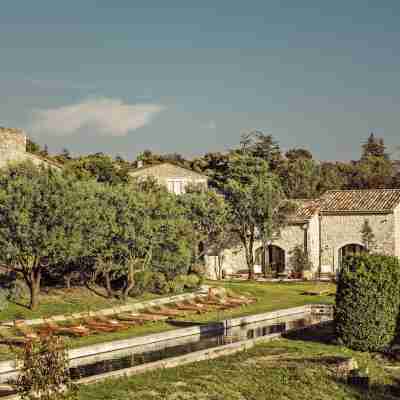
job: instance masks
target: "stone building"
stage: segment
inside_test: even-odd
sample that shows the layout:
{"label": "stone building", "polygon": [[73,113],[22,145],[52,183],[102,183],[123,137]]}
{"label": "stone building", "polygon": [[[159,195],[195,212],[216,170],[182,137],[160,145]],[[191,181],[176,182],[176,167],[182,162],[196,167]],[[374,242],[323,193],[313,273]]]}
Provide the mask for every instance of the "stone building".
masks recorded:
{"label": "stone building", "polygon": [[45,165],[57,169],[61,167],[53,161],[45,159],[39,156],[26,151],[27,141],[27,137],[24,131],[20,129],[0,127],[0,169],[6,166],[10,163],[15,163],[29,161],[36,165]]}
{"label": "stone building", "polygon": [[[380,189],[382,190],[358,190],[328,191],[320,199],[301,201],[295,214],[290,218],[290,222],[270,244],[267,249],[263,249],[260,242],[255,245],[256,268],[255,273],[261,272],[262,256],[267,259],[273,272],[278,273],[286,273],[291,270],[290,259],[291,253],[296,246],[300,246],[308,256],[312,266],[312,271],[314,275],[319,273],[334,274],[340,269],[342,260],[347,255],[366,251],[369,245],[368,251],[400,257],[400,190]],[[246,271],[247,267],[243,250],[239,244],[236,248],[226,249],[223,254],[223,267],[227,275]],[[214,255],[209,255],[206,259],[208,272],[211,277],[215,276],[215,268],[218,258]],[[373,238],[370,243],[366,243],[363,237],[363,228],[366,224],[370,228]]]}
{"label": "stone building", "polygon": [[155,179],[159,184],[167,187],[170,192],[177,194],[181,194],[185,192],[187,185],[191,184],[207,186],[208,184],[208,177],[204,175],[188,169],[166,162],[164,163],[140,167],[130,172],[129,175],[134,178],[145,179],[150,177]]}

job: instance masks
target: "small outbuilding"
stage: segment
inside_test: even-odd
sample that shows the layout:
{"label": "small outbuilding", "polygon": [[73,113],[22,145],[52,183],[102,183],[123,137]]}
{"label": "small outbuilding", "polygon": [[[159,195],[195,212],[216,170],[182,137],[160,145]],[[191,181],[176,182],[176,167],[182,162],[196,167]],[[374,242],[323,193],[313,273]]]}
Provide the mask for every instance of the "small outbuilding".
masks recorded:
{"label": "small outbuilding", "polygon": [[163,163],[143,166],[134,170],[129,173],[131,177],[140,179],[153,178],[161,185],[165,186],[171,193],[180,194],[185,193],[186,187],[189,185],[199,185],[207,187],[208,183],[208,177],[204,175],[187,168],[182,167],[168,162]]}

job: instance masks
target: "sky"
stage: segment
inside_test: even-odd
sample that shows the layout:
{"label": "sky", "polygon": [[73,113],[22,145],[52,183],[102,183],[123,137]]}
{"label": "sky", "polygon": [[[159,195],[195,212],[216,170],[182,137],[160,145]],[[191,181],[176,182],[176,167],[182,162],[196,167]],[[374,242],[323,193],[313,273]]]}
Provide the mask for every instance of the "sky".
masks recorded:
{"label": "sky", "polygon": [[54,152],[67,148],[74,154],[102,152],[132,160],[144,149],[165,153],[176,152],[192,157],[211,151],[223,151],[238,145],[242,133],[256,129],[273,135],[283,149],[302,147],[311,150],[317,159],[332,160],[359,159],[361,145],[371,131],[384,138],[389,150],[398,156],[400,111],[400,2],[395,0],[239,0],[114,0],[35,0],[2,0],[0,16],[0,126],[21,127],[36,141]]}

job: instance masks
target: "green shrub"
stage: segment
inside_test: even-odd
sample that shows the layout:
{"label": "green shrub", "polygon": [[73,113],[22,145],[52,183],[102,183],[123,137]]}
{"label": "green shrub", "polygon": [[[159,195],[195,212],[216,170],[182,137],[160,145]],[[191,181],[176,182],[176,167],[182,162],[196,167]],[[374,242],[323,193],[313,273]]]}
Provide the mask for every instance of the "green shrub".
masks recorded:
{"label": "green shrub", "polygon": [[340,274],[336,297],[335,316],[335,326],[337,337],[343,344],[352,349],[364,351],[377,351],[382,350],[391,344],[396,335],[396,322],[399,314],[400,296],[399,292],[400,278],[400,263],[396,257],[377,255],[359,255],[346,259]]}
{"label": "green shrub", "polygon": [[184,284],[185,288],[190,289],[197,289],[199,286],[201,281],[199,276],[195,274],[190,274],[186,276],[185,282]]}
{"label": "green shrub", "polygon": [[168,282],[169,293],[174,294],[179,294],[183,292],[184,290],[184,285],[182,281],[179,276],[173,280],[169,281]]}
{"label": "green shrub", "polygon": [[135,284],[134,288],[128,293],[132,296],[138,296],[146,292],[147,292],[151,291],[152,287],[153,277],[154,273],[151,271],[138,271],[140,272],[136,272],[134,276]]}
{"label": "green shrub", "polygon": [[165,275],[159,272],[154,272],[152,275],[150,283],[150,291],[157,294],[165,294],[169,293],[169,289]]}

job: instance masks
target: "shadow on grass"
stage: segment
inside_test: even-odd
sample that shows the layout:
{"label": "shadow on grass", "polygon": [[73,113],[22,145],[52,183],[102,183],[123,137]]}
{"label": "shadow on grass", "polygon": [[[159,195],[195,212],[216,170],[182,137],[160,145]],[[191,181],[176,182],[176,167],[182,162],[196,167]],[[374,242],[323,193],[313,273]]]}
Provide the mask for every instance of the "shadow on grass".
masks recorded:
{"label": "shadow on grass", "polygon": [[[347,378],[337,377],[333,379],[339,384],[345,386],[350,390],[364,400],[391,400],[400,399],[400,378],[392,377],[392,382],[387,384],[380,384],[374,383],[366,387],[361,384],[356,384],[348,382]],[[335,345],[337,342],[334,330],[334,326],[333,322],[328,322],[296,331],[289,332],[284,334],[283,337],[287,339],[292,340],[317,343],[322,344]],[[314,357],[302,358],[302,361],[306,363],[321,363],[328,367],[332,371],[330,367],[334,367],[341,359],[345,359],[347,357],[326,356],[328,357]]]}
{"label": "shadow on grass", "polygon": [[346,379],[336,379],[336,382],[342,385],[346,386],[354,393],[360,396],[359,398],[365,400],[391,400],[400,399],[400,379],[394,379],[391,384],[371,384],[367,387],[359,385],[349,383]]}
{"label": "shadow on grass", "polygon": [[334,332],[334,327],[333,322],[324,322],[324,323],[317,325],[305,328],[300,330],[288,332],[281,336],[287,339],[292,340],[296,340],[310,342],[314,342],[324,344],[336,344],[336,338]]}

